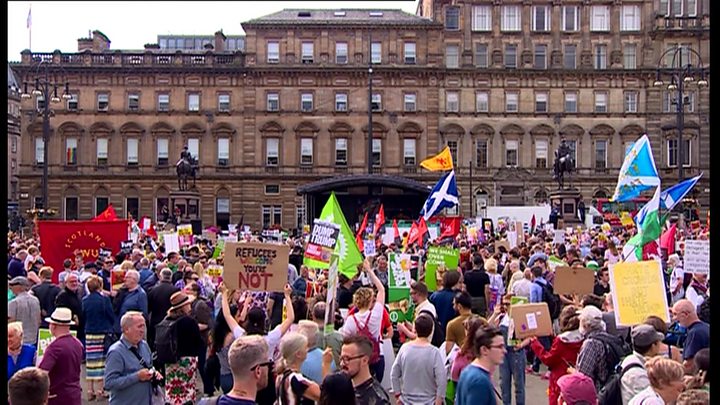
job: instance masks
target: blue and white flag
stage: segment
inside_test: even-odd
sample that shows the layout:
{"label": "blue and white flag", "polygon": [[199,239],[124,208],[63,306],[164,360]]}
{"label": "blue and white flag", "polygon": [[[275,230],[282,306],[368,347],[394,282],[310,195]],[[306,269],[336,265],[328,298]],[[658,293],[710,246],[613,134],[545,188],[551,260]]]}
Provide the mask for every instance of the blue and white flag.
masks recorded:
{"label": "blue and white flag", "polygon": [[458,204],[458,194],[454,170],[446,174],[433,188],[420,213],[424,218],[426,220],[433,216],[438,215],[443,208],[450,208]]}
{"label": "blue and white flag", "polygon": [[703,174],[702,173],[697,176],[685,180],[661,192],[660,199],[660,207],[664,210],[671,211],[688,193],[692,189]]}
{"label": "blue and white flag", "polygon": [[615,191],[611,199],[612,201],[621,202],[627,201],[640,195],[643,191],[660,186],[660,179],[658,175],[647,134],[645,134],[635,143],[625,158],[619,174],[618,183]]}

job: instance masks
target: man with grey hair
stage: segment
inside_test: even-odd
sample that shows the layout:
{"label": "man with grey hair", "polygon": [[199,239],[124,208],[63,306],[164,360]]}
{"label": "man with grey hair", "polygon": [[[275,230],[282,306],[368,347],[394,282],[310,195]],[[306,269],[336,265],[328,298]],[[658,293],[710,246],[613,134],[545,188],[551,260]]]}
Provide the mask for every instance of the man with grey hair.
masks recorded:
{"label": "man with grey hair", "polygon": [[9,282],[10,288],[15,296],[12,300],[8,302],[8,322],[20,321],[25,332],[23,338],[23,343],[35,345],[37,343],[38,331],[41,321],[41,306],[38,298],[28,293],[30,284],[27,278],[22,276],[17,276]]}
{"label": "man with grey hair", "polygon": [[147,404],[151,401],[153,390],[152,380],[159,381],[163,376],[152,367],[152,354],[147,342],[143,339],[146,330],[144,314],[134,311],[128,311],[122,316],[120,323],[122,330],[122,337],[110,347],[107,355],[104,374],[105,390],[110,391],[109,404]]}
{"label": "man with grey hair", "polygon": [[591,304],[578,311],[580,324],[579,331],[585,338],[577,359],[576,369],[592,379],[598,392],[606,384],[614,369],[622,360],[625,356],[632,353],[622,339],[606,332],[606,326],[602,318],[602,312],[596,307]]}
{"label": "man with grey hair", "polygon": [[[323,381],[322,366],[323,348],[317,346],[319,327],[315,322],[307,320],[300,320],[298,324],[297,332],[305,336],[308,342],[308,347],[307,356],[302,365],[300,370],[303,375],[320,385]],[[335,371],[337,369],[334,360],[331,364],[331,371]]]}
{"label": "man with grey hair", "polygon": [[[340,365],[340,357],[343,341],[343,336],[338,331],[334,330],[327,335],[324,331],[324,319],[327,305],[326,302],[320,301],[315,304],[312,309],[312,319],[318,326],[319,331],[317,335],[317,347],[324,348],[330,347],[333,354],[333,359],[336,365]],[[333,313],[330,318],[334,324],[335,317]]]}
{"label": "man with grey hair", "polygon": [[139,284],[140,277],[138,271],[134,270],[126,270],[124,281],[124,286],[120,288],[112,307],[116,310],[115,332],[119,334],[121,332],[120,323],[120,319],[127,311],[136,311],[141,312],[148,319],[148,299],[146,294]]}
{"label": "man with grey hair", "polygon": [[148,341],[153,349],[155,349],[155,327],[164,319],[168,311],[172,305],[170,305],[170,297],[181,289],[174,286],[172,282],[172,271],[163,264],[160,265],[164,267],[160,271],[160,282],[147,294],[148,306],[148,310],[150,314],[150,323],[148,333]]}

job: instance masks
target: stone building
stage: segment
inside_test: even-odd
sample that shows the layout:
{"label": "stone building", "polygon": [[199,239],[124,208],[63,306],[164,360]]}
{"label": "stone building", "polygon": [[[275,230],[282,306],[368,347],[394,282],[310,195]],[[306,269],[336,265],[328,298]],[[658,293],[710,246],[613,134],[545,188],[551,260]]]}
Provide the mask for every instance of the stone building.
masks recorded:
{"label": "stone building", "polygon": [[[25,81],[33,81],[29,68],[34,61],[45,59],[68,79],[74,98],[56,109],[51,122],[50,161],[50,199],[66,218],[91,218],[111,202],[122,215],[157,217],[176,183],[174,165],[184,144],[202,165],[195,187],[202,195],[200,214],[204,225],[229,222],[292,228],[311,220],[321,207],[297,191],[324,195],[333,186],[348,202],[371,189],[402,205],[424,197],[403,198],[405,192],[424,190],[441,176],[418,168],[418,162],[448,145],[454,155],[462,216],[481,215],[485,205],[529,205],[544,201],[556,186],[552,179],[553,153],[564,137],[574,150],[577,166],[571,181],[587,201],[612,195],[627,146],[645,132],[649,133],[658,169],[666,186],[677,181],[677,146],[673,97],[666,89],[653,86],[662,53],[671,46],[691,47],[709,68],[709,11],[707,1],[676,0],[574,1],[446,1],[420,0],[416,16],[397,10],[284,10],[242,23],[244,40],[218,33],[213,37],[193,37],[191,45],[170,46],[170,40],[186,36],[163,36],[142,50],[111,50],[109,39],[99,32],[79,41],[78,53],[24,53],[15,68]],[[703,208],[709,207],[709,90],[688,84],[685,120],[685,177],[706,172],[695,191]],[[30,197],[20,201],[26,210],[41,194],[42,121],[32,115],[34,101],[24,101],[20,192]],[[367,175],[368,133],[372,132],[372,176]],[[368,131],[368,107],[372,108],[372,131]],[[373,92],[369,101],[368,82],[371,76]],[[226,46],[229,37],[237,39],[233,46]]]}
{"label": "stone building", "polygon": [[21,89],[16,76],[8,63],[8,110],[7,133],[8,134],[7,145],[8,156],[7,163],[7,207],[8,217],[14,211],[18,211],[19,187],[19,183],[18,176],[20,159],[21,155],[19,151],[21,146],[20,137],[21,133],[20,94]]}

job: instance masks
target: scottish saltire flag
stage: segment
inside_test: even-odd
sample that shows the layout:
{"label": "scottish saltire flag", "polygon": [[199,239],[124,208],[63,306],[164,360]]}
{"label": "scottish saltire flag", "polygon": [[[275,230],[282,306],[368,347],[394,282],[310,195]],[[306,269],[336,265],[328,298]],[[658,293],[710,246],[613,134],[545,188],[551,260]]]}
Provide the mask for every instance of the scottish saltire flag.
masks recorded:
{"label": "scottish saltire flag", "polygon": [[613,201],[621,202],[629,200],[636,197],[644,191],[660,185],[660,179],[658,175],[647,134],[645,134],[636,142],[626,156],[620,171],[616,189],[611,199]]}
{"label": "scottish saltire flag", "polygon": [[454,170],[452,170],[439,180],[432,190],[421,211],[420,214],[426,220],[433,216],[438,215],[443,208],[450,208],[458,204],[458,194]]}
{"label": "scottish saltire flag", "polygon": [[702,172],[698,176],[691,178],[685,180],[661,192],[660,199],[660,208],[669,211],[673,209],[695,185],[703,174]]}
{"label": "scottish saltire flag", "polygon": [[658,249],[660,244],[659,240],[662,232],[662,228],[659,216],[660,198],[660,187],[658,186],[655,191],[653,198],[640,209],[634,218],[639,232],[629,240],[624,246],[622,256],[624,261],[639,261],[650,258],[644,257],[650,254],[658,255]]}

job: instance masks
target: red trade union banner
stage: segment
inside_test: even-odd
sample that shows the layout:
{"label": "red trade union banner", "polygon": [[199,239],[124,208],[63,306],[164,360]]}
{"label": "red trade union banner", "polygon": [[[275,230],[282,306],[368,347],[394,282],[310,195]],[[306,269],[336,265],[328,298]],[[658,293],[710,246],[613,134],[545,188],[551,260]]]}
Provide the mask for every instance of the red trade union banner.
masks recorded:
{"label": "red trade union banner", "polygon": [[41,246],[41,255],[45,261],[46,265],[54,267],[53,282],[57,283],[59,274],[63,269],[63,260],[68,259],[73,259],[76,249],[82,253],[84,262],[95,261],[101,248],[108,249],[115,253],[119,251],[121,242],[125,241],[128,236],[128,220],[102,221],[61,221],[45,220],[38,222],[38,230]]}

